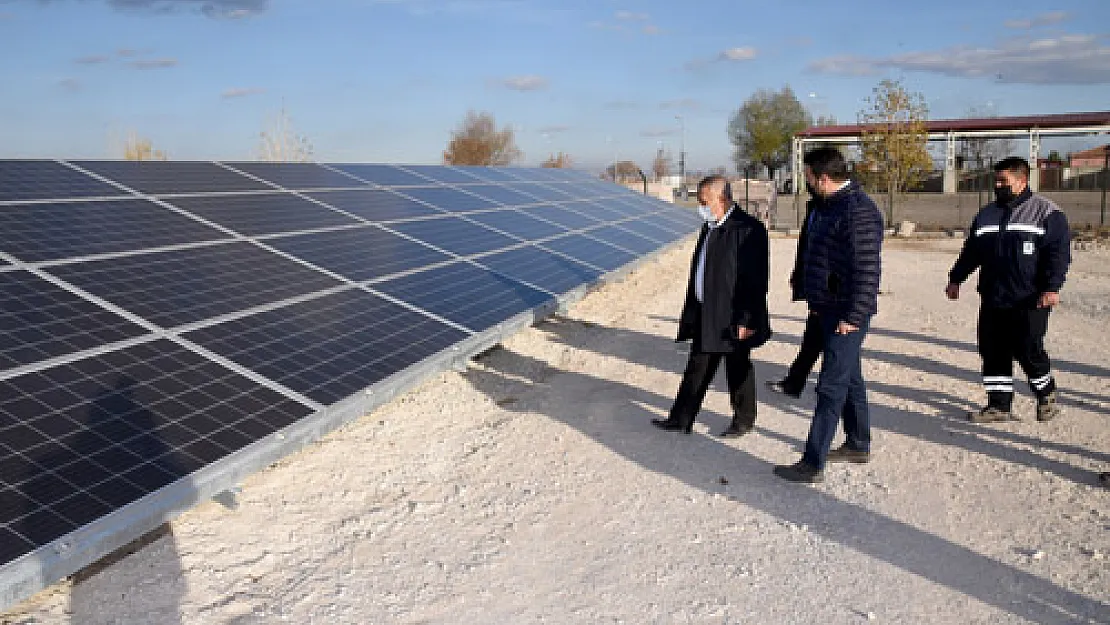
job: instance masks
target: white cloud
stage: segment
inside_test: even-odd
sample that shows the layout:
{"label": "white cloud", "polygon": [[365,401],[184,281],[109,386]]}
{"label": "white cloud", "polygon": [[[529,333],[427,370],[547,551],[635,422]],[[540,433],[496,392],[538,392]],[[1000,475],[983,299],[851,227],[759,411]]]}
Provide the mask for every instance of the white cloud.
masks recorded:
{"label": "white cloud", "polygon": [[816,60],[809,64],[808,69],[813,72],[854,76],[874,75],[889,68],[965,78],[988,78],[1002,83],[1025,84],[1110,84],[1110,48],[1096,35],[1065,35],[1053,38],[1019,38],[1001,42],[994,47],[957,46],[934,51],[916,52],[880,58],[871,58],[856,56],[839,56]]}
{"label": "white cloud", "polygon": [[178,65],[177,59],[171,58],[159,58],[155,59],[140,60],[131,63],[131,66],[137,69],[145,70],[152,69],[161,69],[174,67]]}
{"label": "white cloud", "polygon": [[623,10],[621,11],[617,11],[614,16],[619,21],[646,21],[650,20],[650,16],[645,13],[639,13]]}
{"label": "white cloud", "polygon": [[183,10],[192,10],[212,18],[223,19],[238,19],[258,15],[268,10],[270,0],[106,0],[107,4],[114,8],[122,10],[144,11],[156,13],[171,13]]}
{"label": "white cloud", "polygon": [[542,76],[534,75],[524,75],[520,76],[509,77],[499,82],[504,87],[512,90],[525,92],[530,91],[536,91],[544,89],[548,86],[548,80]]}
{"label": "white cloud", "polygon": [[742,46],[725,49],[715,56],[710,58],[703,58],[695,59],[686,63],[685,68],[690,71],[697,71],[715,63],[748,61],[755,59],[758,55],[758,50],[750,46]]}
{"label": "white cloud", "polygon": [[265,93],[266,89],[255,87],[248,87],[244,88],[234,88],[226,90],[220,94],[222,99],[235,99]]}
{"label": "white cloud", "polygon": [[1061,11],[1053,11],[1036,16],[1030,19],[1015,19],[1004,22],[1004,26],[1012,29],[1027,30],[1043,26],[1053,25],[1067,20],[1070,16],[1067,12]]}

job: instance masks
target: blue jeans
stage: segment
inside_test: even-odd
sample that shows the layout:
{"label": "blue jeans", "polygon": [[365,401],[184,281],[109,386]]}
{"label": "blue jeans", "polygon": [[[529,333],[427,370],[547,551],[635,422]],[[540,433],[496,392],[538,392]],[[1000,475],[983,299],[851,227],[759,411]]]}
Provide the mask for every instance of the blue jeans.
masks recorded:
{"label": "blue jeans", "polygon": [[807,464],[818,469],[823,469],[840,419],[843,418],[847,444],[849,448],[861,451],[870,451],[870,431],[869,412],[861,365],[861,347],[869,326],[869,318],[862,323],[857,331],[844,334],[835,333],[839,320],[833,315],[824,314],[820,318],[823,334],[822,363],[817,386],[817,402],[802,460]]}

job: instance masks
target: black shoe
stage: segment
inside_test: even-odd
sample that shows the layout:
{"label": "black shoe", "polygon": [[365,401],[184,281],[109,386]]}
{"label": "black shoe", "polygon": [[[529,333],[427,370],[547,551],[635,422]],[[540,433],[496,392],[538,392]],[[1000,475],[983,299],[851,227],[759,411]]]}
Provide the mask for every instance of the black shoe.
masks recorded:
{"label": "black shoe", "polygon": [[787,385],[785,379],[777,381],[767,381],[766,384],[772,391],[795,398],[800,398],[802,393],[802,389]]}
{"label": "black shoe", "polygon": [[668,418],[666,419],[652,419],[651,422],[654,426],[666,431],[681,431],[686,434],[690,434],[692,432],[693,420],[684,423],[680,420],[672,418]]}
{"label": "black shoe", "polygon": [[845,443],[839,447],[831,450],[828,454],[826,460],[828,462],[844,462],[860,464],[864,464],[870,462],[870,455],[869,451],[863,451],[852,449]]}
{"label": "black shoe", "polygon": [[819,483],[824,481],[824,476],[823,471],[816,469],[802,460],[792,465],[783,465],[775,466],[773,470],[774,474],[782,478],[792,482],[805,483]]}
{"label": "black shoe", "polygon": [[734,418],[730,425],[718,435],[721,438],[739,438],[752,431],[753,427],[739,422]]}

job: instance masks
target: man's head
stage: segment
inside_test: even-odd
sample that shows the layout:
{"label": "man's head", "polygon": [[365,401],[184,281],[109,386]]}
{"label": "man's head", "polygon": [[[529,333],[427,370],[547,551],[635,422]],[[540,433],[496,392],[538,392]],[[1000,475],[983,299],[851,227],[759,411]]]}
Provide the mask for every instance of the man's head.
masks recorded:
{"label": "man's head", "polygon": [[1030,168],[1028,163],[1025,159],[1018,157],[1007,157],[994,165],[995,176],[995,190],[996,200],[1002,204],[1007,204],[1023,192],[1028,186]]}
{"label": "man's head", "polygon": [[699,204],[708,207],[714,217],[719,222],[732,205],[733,201],[730,184],[724,176],[718,175],[711,175],[704,178],[699,182],[697,190],[697,197]]}
{"label": "man's head", "polygon": [[827,197],[836,191],[843,183],[849,179],[849,171],[847,163],[840,151],[832,147],[820,147],[805,154],[804,159],[806,181],[811,193],[821,197]]}

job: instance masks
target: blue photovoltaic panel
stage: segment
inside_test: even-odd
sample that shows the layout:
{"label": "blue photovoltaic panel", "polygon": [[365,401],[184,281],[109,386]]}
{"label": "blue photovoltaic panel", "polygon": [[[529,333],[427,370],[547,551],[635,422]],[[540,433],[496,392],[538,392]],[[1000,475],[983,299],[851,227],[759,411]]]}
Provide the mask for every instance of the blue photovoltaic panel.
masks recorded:
{"label": "blue photovoltaic panel", "polygon": [[466,187],[466,191],[476,194],[507,206],[517,206],[541,203],[541,200],[535,197],[504,186],[494,185],[474,185]]}
{"label": "blue photovoltaic panel", "polygon": [[600,239],[608,243],[639,255],[646,255],[659,249],[660,245],[655,241],[615,225],[608,225],[586,232],[589,236]]}
{"label": "blue photovoltaic panel", "polygon": [[333,287],[341,283],[324,274],[245,242],[241,242],[191,249],[145,254],[116,259],[57,266],[48,271],[162,327],[173,327]]}
{"label": "blue photovoltaic panel", "polygon": [[492,182],[517,182],[522,179],[513,173],[521,170],[514,168],[500,168],[482,167],[460,166],[453,166],[454,168],[472,175],[480,179]]}
{"label": "blue photovoltaic panel", "polygon": [[181,161],[73,161],[77,165],[142,193],[156,195],[234,191],[271,190],[272,186],[231,171],[214,163]]}
{"label": "blue photovoltaic panel", "polygon": [[661,211],[656,213],[650,214],[641,217],[636,220],[665,230],[675,238],[685,236],[696,232],[700,226],[697,224],[684,224],[677,220],[670,219],[668,215],[669,211]]}
{"label": "blue photovoltaic panel", "polygon": [[519,242],[513,239],[482,226],[470,223],[454,217],[443,218],[392,224],[390,228],[460,256],[467,256],[512,246]]}
{"label": "blue photovoltaic panel", "polygon": [[437,207],[442,210],[457,213],[462,213],[499,208],[498,204],[472,194],[446,187],[427,187],[423,188],[408,188],[401,190],[404,194]]}
{"label": "blue photovoltaic panel", "polygon": [[475,332],[479,332],[551,300],[552,296],[500,275],[466,262],[459,262],[453,264],[388,280],[374,285],[374,289],[460,324]]}
{"label": "blue photovoltaic panel", "polygon": [[527,246],[483,257],[478,260],[479,264],[513,279],[528,283],[553,293],[564,294],[577,287],[595,280],[602,272],[535,247]]}
{"label": "blue photovoltaic panel", "polygon": [[429,179],[390,165],[362,164],[337,164],[328,166],[366,181],[385,186],[428,185],[433,183]]}
{"label": "blue photovoltaic panel", "polygon": [[574,234],[546,241],[542,244],[544,248],[555,251],[603,270],[610,271],[617,269],[635,259],[634,255],[588,237],[578,234]]}
{"label": "blue photovoltaic panel", "polygon": [[536,197],[544,201],[559,202],[571,200],[571,195],[560,191],[555,188],[537,183],[518,183],[507,186],[513,189]]}
{"label": "blue photovoltaic panel", "polygon": [[420,244],[373,226],[359,228],[270,239],[267,244],[308,262],[354,281],[364,281],[445,261],[450,257]]}
{"label": "blue photovoltaic panel", "polygon": [[563,206],[571,210],[582,213],[602,221],[617,221],[625,218],[630,215],[620,210],[614,208],[602,201],[597,202],[583,201],[576,201],[563,204]]}
{"label": "blue photovoltaic panel", "polygon": [[360,187],[366,184],[354,178],[314,163],[233,162],[227,163],[227,165],[237,170],[262,179],[289,190],[300,190],[328,188]]}
{"label": "blue photovoltaic panel", "polygon": [[51,199],[66,199],[82,197],[99,197],[128,195],[126,192],[57,162],[42,160],[2,160],[0,164],[0,201],[21,201]]}
{"label": "blue photovoltaic panel", "polygon": [[568,209],[561,205],[547,205],[519,209],[528,214],[549,221],[571,230],[575,230],[589,227],[598,224],[599,220]]}
{"label": "blue photovoltaic panel", "polygon": [[668,243],[676,238],[675,233],[659,226],[648,222],[647,218],[635,219],[637,220],[624,221],[618,224],[620,228],[625,229],[662,244]]}
{"label": "blue photovoltaic panel", "polygon": [[262,194],[181,197],[166,200],[174,205],[241,234],[255,236],[357,224],[361,222],[292,194],[284,193],[266,193]]}
{"label": "blue photovoltaic panel", "polygon": [[0,381],[0,563],[5,564],[188,475],[308,415],[310,409],[171,342],[163,339]]}
{"label": "blue photovoltaic panel", "polygon": [[392,220],[414,218],[442,214],[441,211],[387,190],[357,190],[355,191],[333,191],[306,193],[309,197],[333,207],[350,213],[368,221],[379,222]]}
{"label": "blue photovoltaic panel", "polygon": [[558,182],[562,180],[559,176],[553,173],[558,168],[528,168],[528,172],[527,179],[531,181],[548,182]]}
{"label": "blue photovoltaic panel", "polygon": [[648,218],[657,218],[673,225],[681,230],[686,232],[699,230],[704,222],[692,209],[676,209],[674,210],[664,210],[647,214]]}
{"label": "blue photovoltaic panel", "polygon": [[463,170],[451,167],[439,166],[415,165],[404,165],[405,169],[432,179],[439,183],[452,184],[466,184],[480,182],[482,180]]}
{"label": "blue photovoltaic panel", "polygon": [[562,227],[533,217],[520,211],[512,210],[502,210],[468,215],[468,218],[487,226],[526,240],[535,240],[557,235],[567,231]]}
{"label": "blue photovoltaic panel", "polygon": [[147,331],[134,323],[38,277],[26,271],[0,272],[0,369],[9,369],[143,335]]}
{"label": "blue photovoltaic panel", "polygon": [[241,365],[323,404],[337,402],[451,346],[467,336],[464,332],[359,289],[352,289],[187,333],[185,337]]}
{"label": "blue photovoltaic panel", "polygon": [[137,199],[123,199],[108,201],[72,202],[0,206],[0,249],[26,262],[34,262],[114,252],[153,248],[186,243],[227,239],[232,236],[149,201]]}

